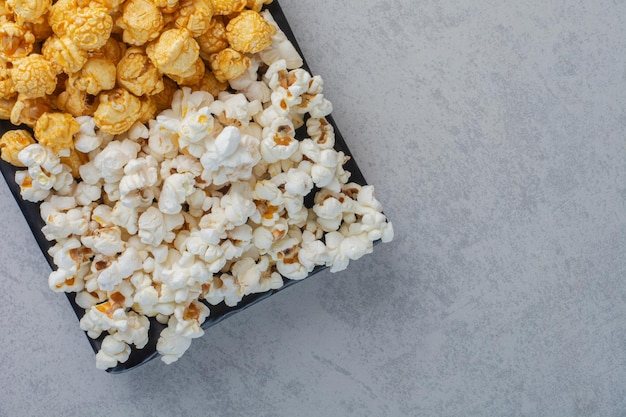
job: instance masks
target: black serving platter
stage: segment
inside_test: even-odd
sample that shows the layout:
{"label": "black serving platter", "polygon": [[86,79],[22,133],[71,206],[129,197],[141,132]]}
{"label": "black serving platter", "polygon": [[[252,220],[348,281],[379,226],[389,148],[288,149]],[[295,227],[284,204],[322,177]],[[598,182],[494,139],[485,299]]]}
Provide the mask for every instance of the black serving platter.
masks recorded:
{"label": "black serving platter", "polygon": [[[45,224],[40,216],[39,204],[26,201],[22,199],[19,187],[14,180],[15,172],[19,169],[0,159],[0,169],[42,252],[51,268],[56,269],[53,261],[47,251],[55,244],[46,240],[41,230]],[[284,284],[281,288],[258,294],[253,294],[246,296],[234,307],[227,306],[223,302],[215,306],[207,304],[210,309],[210,315],[202,325],[205,330],[227,318],[301,281],[284,279]],[[133,349],[127,361],[107,370],[110,373],[121,373],[135,368],[158,356],[156,346],[160,332],[166,327],[151,317],[150,322],[149,341],[143,349]],[[326,118],[335,130],[335,149],[342,151],[351,158],[343,167],[351,173],[350,181],[366,186],[366,181],[349,150],[331,115]],[[303,59],[304,63],[303,68],[311,72],[284,14],[277,0],[274,0],[271,4],[265,7],[272,15],[278,25],[295,47]],[[65,293],[79,320],[84,314],[84,310],[75,303],[75,293]],[[99,350],[104,335],[97,339],[87,338],[95,353]],[[0,123],[0,134],[17,127],[2,119]],[[300,128],[297,132],[296,138],[300,140],[306,137],[306,128]],[[318,190],[314,189],[305,200],[310,208],[314,195]],[[326,268],[317,267],[307,278]],[[51,296],[55,295],[51,290]]]}

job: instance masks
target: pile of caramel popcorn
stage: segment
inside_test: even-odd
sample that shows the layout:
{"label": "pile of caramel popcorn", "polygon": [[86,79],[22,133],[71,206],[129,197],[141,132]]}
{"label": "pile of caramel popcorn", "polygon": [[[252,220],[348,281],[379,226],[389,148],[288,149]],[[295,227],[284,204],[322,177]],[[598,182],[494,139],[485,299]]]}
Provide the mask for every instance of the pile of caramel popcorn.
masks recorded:
{"label": "pile of caramel popcorn", "polygon": [[[0,5],[0,117],[17,126],[0,138],[1,159],[21,168],[14,177],[25,200],[39,202],[45,238],[56,243],[49,251],[56,267],[48,279],[53,291],[76,293],[75,302],[86,311],[79,324],[89,337],[103,339],[96,357],[97,368],[108,369],[128,360],[132,348],[141,349],[147,344],[151,317],[166,326],[156,344],[164,362],[175,362],[203,332],[201,326],[210,313],[210,305],[236,306],[244,296],[280,288],[285,279],[303,279],[321,265],[338,272],[373,249],[373,241],[390,241],[394,234],[371,187],[349,182],[350,173],[343,168],[349,157],[335,149],[334,130],[326,119],[333,107],[323,94],[323,80],[302,69],[302,59],[264,6],[272,0],[1,0]],[[296,139],[296,131],[305,132],[305,139]]]}

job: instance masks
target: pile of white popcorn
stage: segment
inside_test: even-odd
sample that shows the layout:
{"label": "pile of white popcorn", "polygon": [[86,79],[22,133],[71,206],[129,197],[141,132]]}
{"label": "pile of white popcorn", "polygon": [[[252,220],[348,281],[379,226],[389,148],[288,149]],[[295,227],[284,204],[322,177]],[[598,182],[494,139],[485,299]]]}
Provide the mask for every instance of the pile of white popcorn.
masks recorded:
{"label": "pile of white popcorn", "polygon": [[[90,157],[80,168],[80,180],[73,178],[71,170],[50,148],[38,143],[29,145],[17,155],[27,169],[15,173],[24,199],[40,203],[44,237],[56,242],[49,252],[58,268],[49,275],[49,286],[56,292],[76,292],[76,303],[86,311],[79,325],[93,339],[105,334],[95,360],[98,368],[108,369],[128,360],[132,346],[140,350],[148,343],[149,316],[168,326],[160,334],[156,348],[166,364],[176,361],[189,347],[192,339],[203,336],[202,324],[209,315],[211,305],[236,306],[244,296],[282,287],[284,278],[296,280],[305,278],[318,266],[328,266],[333,273],[345,269],[349,262],[371,252],[375,241],[391,241],[394,231],[371,187],[349,182],[350,174],[343,168],[349,157],[335,149],[334,130],[325,118],[333,108],[323,96],[323,80],[301,68],[302,60],[283,32],[277,30],[271,46],[251,56],[251,65],[243,75],[229,82],[231,89],[214,97],[209,93],[184,87],[176,92],[171,107],[146,124],[136,122],[128,132],[116,136],[99,131],[92,116],[76,117],[81,129],[75,137],[75,148]],[[298,128],[306,129],[306,138],[300,141],[294,137]],[[303,201],[313,192],[313,205],[308,209]],[[263,16],[275,24],[269,12]]]}

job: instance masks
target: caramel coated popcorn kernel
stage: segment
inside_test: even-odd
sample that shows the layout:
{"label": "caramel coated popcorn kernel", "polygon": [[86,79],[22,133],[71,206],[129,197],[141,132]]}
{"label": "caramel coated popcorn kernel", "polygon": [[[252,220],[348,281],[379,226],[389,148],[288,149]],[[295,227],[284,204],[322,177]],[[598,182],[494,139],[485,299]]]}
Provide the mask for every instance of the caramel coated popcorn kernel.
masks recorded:
{"label": "caramel coated popcorn kernel", "polygon": [[243,74],[250,65],[250,58],[243,54],[231,48],[227,48],[210,57],[210,66],[217,80],[223,82],[236,78]]}
{"label": "caramel coated popcorn kernel", "polygon": [[124,88],[117,88],[110,91],[104,92],[99,95],[99,104],[94,114],[94,118],[97,126],[106,133],[113,134],[119,134],[128,130],[139,118],[141,114],[141,103],[139,99]]}
{"label": "caramel coated popcorn kernel", "polygon": [[11,76],[16,91],[28,98],[38,98],[53,93],[57,86],[56,72],[52,64],[41,55],[37,54],[31,54],[26,57],[17,61],[11,72]]}
{"label": "caramel coated popcorn kernel", "polygon": [[80,125],[71,114],[67,113],[53,112],[48,112],[41,115],[36,122],[34,129],[34,133],[35,137],[41,145],[46,146],[51,149],[54,153],[60,156],[69,156],[70,152],[73,147],[73,135],[79,131]]}
{"label": "caramel coated popcorn kernel", "polygon": [[166,74],[181,76],[189,75],[189,71],[199,57],[199,48],[198,44],[191,36],[190,32],[185,29],[171,29],[163,32],[158,39],[146,47],[146,52],[150,59],[159,70]]}
{"label": "caramel coated popcorn kernel", "polygon": [[229,21],[226,27],[226,36],[231,47],[239,52],[250,53],[257,53],[269,46],[272,42],[272,36],[277,30],[270,24],[258,13],[252,10],[245,10],[236,17]]}
{"label": "caramel coated popcorn kernel", "polygon": [[20,151],[29,145],[35,143],[35,142],[32,136],[28,131],[20,129],[10,130],[4,133],[0,139],[0,147],[1,153],[0,157],[5,161],[22,168],[24,165],[18,158],[17,156]]}
{"label": "caramel coated popcorn kernel", "polygon": [[163,78],[157,69],[147,56],[142,48],[136,47],[132,47],[127,49],[123,57],[119,62],[117,66],[117,82],[136,96],[140,96],[145,94],[152,95],[156,94],[162,91],[164,87]]}

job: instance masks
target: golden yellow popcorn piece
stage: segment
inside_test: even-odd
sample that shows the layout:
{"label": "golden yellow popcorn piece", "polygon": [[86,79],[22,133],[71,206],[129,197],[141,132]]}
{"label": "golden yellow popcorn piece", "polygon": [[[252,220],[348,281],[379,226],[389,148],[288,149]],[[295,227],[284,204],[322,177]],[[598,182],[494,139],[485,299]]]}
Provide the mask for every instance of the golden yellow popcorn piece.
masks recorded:
{"label": "golden yellow popcorn piece", "polygon": [[43,17],[47,12],[51,5],[51,0],[6,0],[6,5],[13,11],[20,22],[25,22],[40,23],[44,20]]}
{"label": "golden yellow popcorn piece", "polygon": [[20,167],[24,166],[18,158],[18,153],[30,144],[34,144],[35,142],[32,136],[28,131],[20,129],[15,130],[8,130],[0,139],[1,159],[14,165]]}
{"label": "golden yellow popcorn piece", "polygon": [[257,12],[260,12],[263,6],[266,5],[271,4],[273,0],[247,0],[247,4],[246,7]]}
{"label": "golden yellow popcorn piece", "polygon": [[92,95],[83,90],[76,87],[73,83],[73,79],[68,79],[65,83],[65,87],[64,91],[60,92],[57,97],[56,104],[59,109],[68,113],[75,117],[89,115],[93,115],[98,105],[98,101],[97,96]]}
{"label": "golden yellow popcorn piece", "polygon": [[171,104],[173,99],[174,93],[179,89],[176,83],[171,79],[167,77],[163,77],[163,83],[164,87],[162,91],[152,96],[150,96],[156,106],[159,113],[164,110],[171,108]]}
{"label": "golden yellow popcorn piece", "polygon": [[200,48],[200,54],[203,59],[208,60],[210,55],[218,52],[229,46],[228,40],[226,37],[226,28],[222,16],[214,16],[211,20],[206,32],[195,38]]}
{"label": "golden yellow popcorn piece", "polygon": [[214,10],[211,0],[184,0],[179,6],[178,10],[176,12],[175,25],[179,28],[184,28],[188,30],[194,38],[195,37],[200,36],[208,30]]}
{"label": "golden yellow popcorn piece", "polygon": [[12,68],[12,64],[6,61],[0,60],[0,98],[9,98],[15,95],[16,93],[15,87],[11,76]]}
{"label": "golden yellow popcorn piece", "polygon": [[99,96],[99,104],[93,116],[97,127],[106,133],[113,134],[119,134],[128,130],[139,118],[141,114],[141,103],[139,99],[124,88],[116,88],[106,92],[102,92]]}
{"label": "golden yellow popcorn piece", "polygon": [[48,21],[54,33],[61,36],[66,34],[68,26],[73,19],[73,16],[79,7],[76,0],[57,0],[50,8],[48,15]]}
{"label": "golden yellow popcorn piece", "polygon": [[183,76],[179,76],[171,75],[169,76],[180,86],[190,86],[199,83],[202,79],[205,73],[205,66],[204,61],[200,58],[198,58],[192,67],[189,73],[185,73]]}
{"label": "golden yellow popcorn piece", "polygon": [[90,57],[87,61],[77,73],[71,74],[72,83],[77,88],[84,91],[89,94],[96,95],[105,90],[109,90],[115,88],[116,78],[116,67],[114,63],[105,57]]}
{"label": "golden yellow popcorn piece", "polygon": [[246,53],[256,53],[261,51],[272,44],[272,35],[276,34],[276,29],[270,24],[258,13],[252,10],[245,10],[236,17],[230,20],[226,28],[226,36],[231,47],[238,51]]}
{"label": "golden yellow popcorn piece", "polygon": [[11,72],[11,76],[16,91],[28,98],[36,98],[51,94],[55,91],[57,83],[56,76],[56,72],[52,64],[41,55],[37,54],[31,54],[17,61]]}
{"label": "golden yellow popcorn piece", "polygon": [[157,69],[150,60],[143,49],[139,47],[130,47],[127,51],[117,65],[117,80],[118,84],[137,96],[141,96],[145,94],[153,95],[158,93],[164,89],[163,78]]}
{"label": "golden yellow popcorn piece", "polygon": [[231,48],[227,48],[215,54],[211,55],[210,60],[210,66],[217,80],[221,82],[224,82],[238,77],[245,72],[250,65],[250,59],[245,55]]}
{"label": "golden yellow popcorn piece", "polygon": [[35,36],[25,27],[14,22],[8,21],[4,21],[0,23],[0,57],[9,61],[25,57],[32,51],[35,40]]}
{"label": "golden yellow popcorn piece", "polygon": [[191,86],[193,91],[205,91],[211,93],[215,98],[221,92],[226,90],[230,85],[226,82],[221,82],[216,79],[214,74],[210,71],[206,70],[204,74],[202,79],[196,84]]}
{"label": "golden yellow popcorn piece", "polygon": [[229,15],[229,14],[242,11],[245,7],[247,3],[247,0],[211,0],[213,4],[214,8],[214,13],[217,15]]}
{"label": "golden yellow popcorn piece", "polygon": [[152,1],[146,0],[127,0],[124,4],[122,17],[117,20],[117,25],[123,29],[123,41],[132,45],[142,45],[157,38],[163,28],[164,24],[162,13]]}
{"label": "golden yellow popcorn piece", "polygon": [[159,8],[161,9],[162,13],[166,14],[170,14],[174,13],[177,9],[179,0],[153,0],[154,4]]}
{"label": "golden yellow popcorn piece", "polygon": [[80,125],[71,114],[67,113],[53,112],[46,112],[39,117],[34,127],[34,134],[39,143],[50,148],[56,154],[62,156],[69,156],[71,150],[74,146],[73,141],[73,135],[80,130]]}
{"label": "golden yellow popcorn piece", "polygon": [[97,3],[105,8],[111,12],[118,10],[122,3],[124,3],[124,0],[92,0],[96,3]]}
{"label": "golden yellow popcorn piece", "polygon": [[47,112],[53,111],[54,107],[47,97],[33,98],[28,98],[21,94],[18,94],[17,98],[11,110],[10,119],[11,123],[15,125],[25,124],[32,128],[41,115]]}
{"label": "golden yellow popcorn piece", "polygon": [[79,48],[89,51],[97,49],[104,45],[110,36],[111,30],[113,25],[113,21],[106,8],[92,4],[87,7],[80,7],[72,17],[72,23],[68,25],[66,33],[61,34],[57,33],[57,35],[66,35],[70,37]]}
{"label": "golden yellow popcorn piece", "polygon": [[59,67],[58,71],[63,71],[67,73],[76,73],[88,61],[88,55],[87,51],[80,49],[69,37],[65,36],[60,38],[54,34],[46,40],[42,47],[42,55],[50,62]]}
{"label": "golden yellow popcorn piece", "polygon": [[80,178],[79,168],[86,163],[89,162],[89,158],[87,154],[80,152],[73,148],[71,148],[69,156],[65,156],[60,158],[61,162],[66,165],[67,165],[71,168],[72,176],[75,178]]}
{"label": "golden yellow popcorn piece", "polygon": [[199,57],[199,47],[197,43],[186,29],[171,29],[163,32],[158,39],[146,47],[146,52],[150,59],[158,70],[168,75],[184,76],[189,74],[189,71]]}

